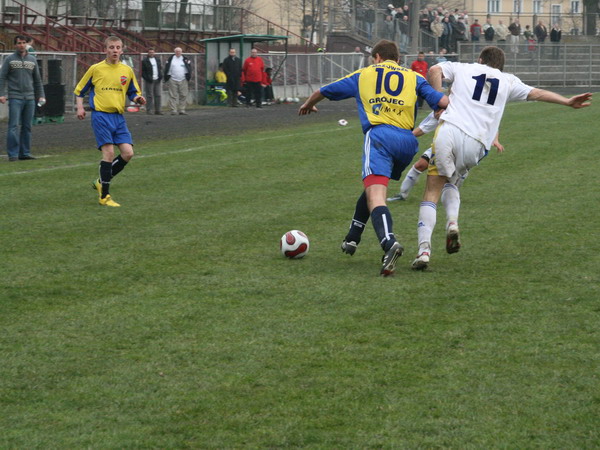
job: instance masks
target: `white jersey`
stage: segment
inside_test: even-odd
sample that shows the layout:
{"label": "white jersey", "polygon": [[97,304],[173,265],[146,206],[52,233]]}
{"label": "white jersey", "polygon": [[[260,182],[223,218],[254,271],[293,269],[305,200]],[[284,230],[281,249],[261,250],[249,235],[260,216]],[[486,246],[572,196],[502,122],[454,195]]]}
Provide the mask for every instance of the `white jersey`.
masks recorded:
{"label": "white jersey", "polygon": [[489,150],[498,131],[506,103],[510,101],[525,101],[533,87],[526,85],[516,76],[482,64],[470,63],[443,62],[438,65],[442,68],[444,78],[452,82],[448,108],[442,114],[439,119],[453,124],[465,133],[483,144]]}
{"label": "white jersey", "polygon": [[439,122],[438,121],[434,116],[434,112],[431,112],[429,115],[424,118],[418,126],[419,129],[425,134],[429,133],[437,128]]}

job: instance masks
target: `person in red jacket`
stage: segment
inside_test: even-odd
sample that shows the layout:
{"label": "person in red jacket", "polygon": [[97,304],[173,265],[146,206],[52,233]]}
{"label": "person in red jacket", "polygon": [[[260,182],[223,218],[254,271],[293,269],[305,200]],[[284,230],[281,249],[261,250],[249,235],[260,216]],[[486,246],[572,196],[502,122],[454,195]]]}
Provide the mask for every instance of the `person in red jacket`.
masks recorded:
{"label": "person in red jacket", "polygon": [[[418,53],[417,59],[411,65],[411,70],[415,71],[421,75],[425,78],[427,78],[428,64],[425,60],[425,55],[422,51]],[[417,105],[420,109],[423,105],[424,100],[422,97],[418,96]]]}
{"label": "person in red jacket", "polygon": [[263,80],[262,84],[264,95],[264,100],[267,105],[272,105],[274,98],[271,74],[272,76],[272,68],[268,67],[263,74]]}
{"label": "person in red jacket", "polygon": [[242,80],[246,85],[246,97],[247,107],[249,107],[251,102],[251,98],[254,98],[257,108],[261,108],[262,88],[261,84],[263,81],[264,63],[261,57],[258,56],[258,50],[254,47],[251,51],[251,56],[245,60],[242,69]]}

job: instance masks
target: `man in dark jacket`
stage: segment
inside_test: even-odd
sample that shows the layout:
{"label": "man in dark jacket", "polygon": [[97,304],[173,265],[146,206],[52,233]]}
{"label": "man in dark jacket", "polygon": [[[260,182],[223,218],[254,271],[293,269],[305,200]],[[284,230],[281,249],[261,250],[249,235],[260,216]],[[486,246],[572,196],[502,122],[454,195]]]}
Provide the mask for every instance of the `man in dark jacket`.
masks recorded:
{"label": "man in dark jacket", "polygon": [[227,76],[226,89],[228,98],[229,106],[234,107],[238,106],[237,98],[241,93],[241,82],[242,66],[241,59],[236,56],[236,51],[234,48],[230,48],[228,57],[223,60],[223,70]]}
{"label": "man in dark jacket", "polygon": [[[27,53],[27,42],[24,36],[18,35],[13,39],[16,46],[16,52],[6,57],[0,70],[0,103],[5,104],[8,97],[9,107],[9,114],[7,140],[7,150],[9,161],[26,160],[36,159],[30,153],[31,131],[36,101],[41,104],[45,103],[45,95],[36,58]],[[20,125],[20,133],[18,129]]]}
{"label": "man in dark jacket", "polygon": [[169,57],[165,66],[164,77],[165,82],[168,82],[168,90],[170,98],[169,103],[172,115],[180,114],[181,115],[188,115],[185,111],[187,104],[187,99],[189,90],[188,85],[191,75],[191,63],[189,59],[182,55],[182,49],[178,47],[174,49],[174,54]]}
{"label": "man in dark jacket", "polygon": [[147,114],[153,114],[162,115],[161,108],[161,101],[162,85],[161,87],[162,73],[161,62],[159,58],[155,56],[155,48],[149,48],[147,56],[142,61],[142,77],[144,81],[144,90],[146,94],[146,106]]}

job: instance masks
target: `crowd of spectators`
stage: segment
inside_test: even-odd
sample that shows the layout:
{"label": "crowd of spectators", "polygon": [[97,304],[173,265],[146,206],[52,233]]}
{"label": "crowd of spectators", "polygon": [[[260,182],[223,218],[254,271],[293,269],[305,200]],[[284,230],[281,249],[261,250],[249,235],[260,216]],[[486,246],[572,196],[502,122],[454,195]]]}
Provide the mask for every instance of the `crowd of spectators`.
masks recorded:
{"label": "crowd of spectators", "polygon": [[[550,34],[541,20],[531,31],[529,26],[522,28],[517,17],[506,25],[501,18],[494,23],[489,15],[485,19],[484,23],[478,18],[470,19],[468,12],[457,8],[450,10],[438,5],[438,7],[427,7],[420,10],[418,24],[420,30],[426,32],[432,39],[431,45],[422,45],[426,50],[443,49],[450,54],[458,52],[459,42],[472,42],[480,50],[478,42],[482,42],[481,47],[492,44],[518,54],[521,44],[527,44],[527,49],[531,49],[534,44],[542,44]],[[411,32],[410,9],[408,5],[397,6],[390,2],[385,9],[377,11],[371,9],[357,10],[358,29],[367,37],[371,39],[386,39],[394,41],[398,44],[401,53],[408,54]],[[377,14],[383,13],[383,22],[378,36],[374,36],[374,24]],[[555,38],[554,42],[560,41],[558,34],[560,27],[556,24]]]}

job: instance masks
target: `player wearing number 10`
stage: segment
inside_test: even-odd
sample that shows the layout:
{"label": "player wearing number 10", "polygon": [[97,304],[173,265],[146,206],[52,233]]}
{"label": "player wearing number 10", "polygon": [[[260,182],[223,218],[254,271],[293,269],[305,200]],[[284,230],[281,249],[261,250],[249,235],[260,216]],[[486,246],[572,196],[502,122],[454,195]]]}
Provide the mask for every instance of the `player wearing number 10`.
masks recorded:
{"label": "player wearing number 10", "polygon": [[490,46],[483,49],[476,64],[444,62],[430,68],[429,79],[433,87],[440,90],[442,86],[442,78],[452,82],[449,107],[441,114],[440,121],[433,143],[425,193],[420,208],[418,226],[418,254],[412,265],[413,269],[422,270],[428,266],[431,249],[431,237],[436,221],[436,208],[440,195],[447,214],[446,231],[446,249],[448,253],[456,253],[460,247],[458,220],[460,201],[459,191],[460,181],[487,153],[497,135],[500,122],[507,102],[520,100],[541,101],[577,108],[590,106],[591,93],[586,93],[567,98],[555,93],[526,85],[514,75],[502,72],[505,58],[502,49]]}
{"label": "player wearing number 10", "polygon": [[397,241],[392,229],[392,217],[386,205],[387,187],[390,178],[398,180],[402,172],[411,162],[418,149],[418,143],[411,131],[415,125],[417,95],[422,96],[433,109],[447,106],[449,98],[432,88],[422,75],[398,65],[399,52],[395,42],[382,40],[373,47],[372,56],[375,64],[359,70],[315,91],[299,109],[299,115],[305,115],[317,111],[315,105],[323,99],[340,100],[355,97],[364,134],[362,179],[365,190],[359,197],[349,231],[342,245],[342,250],[351,255],[355,252],[366,223],[370,216],[384,254],[380,273],[385,277],[394,273],[396,260],[403,253],[403,248]]}

